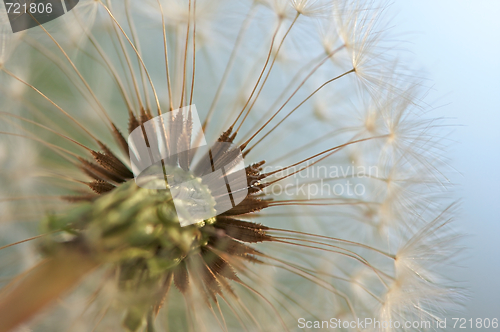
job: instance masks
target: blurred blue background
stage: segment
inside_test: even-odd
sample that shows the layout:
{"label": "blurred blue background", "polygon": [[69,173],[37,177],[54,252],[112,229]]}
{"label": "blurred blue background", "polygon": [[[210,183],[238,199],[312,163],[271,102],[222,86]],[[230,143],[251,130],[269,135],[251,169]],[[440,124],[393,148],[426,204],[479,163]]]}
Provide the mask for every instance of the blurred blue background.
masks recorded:
{"label": "blurred blue background", "polygon": [[460,174],[453,175],[451,179],[456,185],[456,198],[462,198],[461,211],[457,225],[459,229],[467,234],[463,242],[469,249],[465,252],[466,260],[461,260],[458,279],[467,280],[465,286],[469,288],[470,299],[467,300],[465,318],[500,318],[500,36],[500,0],[422,0],[416,1],[396,0],[389,9],[394,15],[394,22],[398,40],[410,42],[405,46],[431,79],[426,85],[432,87],[428,99],[436,109],[434,115],[452,118],[448,123],[459,124],[450,136],[455,142],[449,155],[451,164]]}

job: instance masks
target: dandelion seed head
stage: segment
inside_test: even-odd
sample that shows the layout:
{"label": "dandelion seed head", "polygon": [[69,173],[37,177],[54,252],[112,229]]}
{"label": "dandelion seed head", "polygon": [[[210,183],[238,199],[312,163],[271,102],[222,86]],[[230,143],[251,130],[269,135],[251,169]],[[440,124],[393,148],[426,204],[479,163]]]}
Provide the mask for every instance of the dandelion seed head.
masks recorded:
{"label": "dandelion seed head", "polygon": [[331,11],[333,6],[332,1],[316,0],[290,0],[292,6],[296,11],[302,15],[312,17],[327,17]]}
{"label": "dandelion seed head", "polygon": [[290,4],[289,0],[264,0],[262,1],[258,0],[267,7],[271,9],[276,16],[278,18],[281,20],[285,18],[292,18],[295,16],[292,12],[292,8]]}
{"label": "dandelion seed head", "polygon": [[[352,319],[372,317],[379,319],[445,318],[447,305],[460,300],[457,291],[448,285],[438,270],[455,256],[455,238],[448,230],[439,196],[446,196],[446,172],[438,123],[417,106],[423,98],[416,81],[403,74],[406,68],[393,59],[383,15],[385,7],[372,1],[283,0],[250,1],[163,1],[128,1],[109,1],[83,1],[64,20],[82,20],[67,31],[55,31],[54,25],[28,30],[21,49],[14,49],[0,73],[8,107],[2,118],[2,164],[9,172],[2,182],[36,198],[26,199],[2,192],[14,221],[23,220],[22,209],[30,213],[29,236],[39,235],[34,229],[42,227],[42,235],[32,247],[40,258],[28,275],[38,278],[39,289],[58,289],[46,297],[64,299],[38,320],[27,325],[47,330],[136,330],[149,329],[181,331],[286,330],[296,326],[298,317]],[[218,152],[227,159],[235,150],[242,153],[245,163],[243,183],[247,192],[242,202],[211,218],[195,218],[183,228],[170,186],[162,190],[141,188],[134,178],[127,135],[162,114],[193,103],[198,108],[208,146],[215,152],[218,142],[232,147]],[[202,179],[214,169],[207,169],[200,149],[192,153],[170,155],[162,161],[159,183],[173,173],[196,182],[199,186],[187,193],[200,194],[214,210],[221,193],[233,191],[230,184],[210,189]],[[194,133],[189,117],[173,117],[172,135],[166,135],[167,151],[192,144]],[[19,67],[22,52],[40,65],[23,74]],[[0,308],[24,296],[0,295]],[[33,285],[22,283],[15,289],[24,295],[33,293]],[[12,141],[23,138],[31,147],[24,149]],[[74,291],[57,288],[66,283],[73,285]],[[44,266],[51,267],[51,278],[44,271]],[[41,298],[32,297],[29,303],[40,303]]]}

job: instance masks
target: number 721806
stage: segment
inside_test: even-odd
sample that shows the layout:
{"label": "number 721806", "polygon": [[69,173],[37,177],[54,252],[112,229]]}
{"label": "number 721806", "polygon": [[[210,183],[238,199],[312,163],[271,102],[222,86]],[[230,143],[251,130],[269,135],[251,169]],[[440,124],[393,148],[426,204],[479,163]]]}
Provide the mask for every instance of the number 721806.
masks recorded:
{"label": "number 721806", "polygon": [[471,318],[467,320],[466,318],[452,318],[454,322],[453,327],[454,328],[461,328],[459,329],[472,328],[480,329],[482,328],[487,329],[491,328],[495,329],[499,327],[498,318],[491,319],[487,318],[477,318],[475,319]]}
{"label": "number 721806", "polygon": [[22,14],[26,13],[37,14],[41,14],[45,13],[49,14],[52,13],[53,8],[52,7],[52,3],[48,2],[49,3],[32,3],[28,4],[26,3],[22,4],[18,3],[12,3],[6,2],[5,5],[6,5],[7,13]]}

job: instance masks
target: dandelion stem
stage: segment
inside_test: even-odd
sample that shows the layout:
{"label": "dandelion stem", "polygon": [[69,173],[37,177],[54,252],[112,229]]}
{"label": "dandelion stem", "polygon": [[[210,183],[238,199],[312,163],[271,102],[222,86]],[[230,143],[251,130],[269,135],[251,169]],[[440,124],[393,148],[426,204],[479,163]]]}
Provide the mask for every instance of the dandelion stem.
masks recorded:
{"label": "dandelion stem", "polygon": [[[272,131],[284,121],[299,108],[313,96],[324,87],[330,83],[335,81],[351,73],[355,72],[355,68],[348,71],[327,81],[315,90],[290,112],[274,127],[270,130]],[[268,122],[267,122],[255,133],[244,143],[241,146],[242,151],[254,137],[259,134],[274,118],[284,107],[291,99],[295,93],[302,85],[289,97],[289,98],[283,105],[271,118]]]}
{"label": "dandelion stem", "polygon": [[186,81],[187,61],[188,54],[189,36],[191,20],[191,0],[189,0],[188,3],[188,17],[185,46],[184,48],[183,67],[182,85],[181,90],[181,95],[179,108],[183,108],[184,97],[184,93],[186,85]]}
{"label": "dandelion stem", "polygon": [[[320,56],[315,57],[315,58],[302,66],[295,74],[290,80],[286,87],[283,90],[279,96],[263,115],[261,119],[255,123],[253,127],[249,131],[249,133],[253,133],[261,126],[261,122],[265,120],[278,105],[279,102],[292,87],[298,79],[303,72],[313,66],[316,62],[324,57],[323,53],[321,53]],[[244,140],[248,139],[248,134],[245,135]]]}
{"label": "dandelion stem", "polygon": [[[296,94],[303,86],[316,71],[329,59],[333,56],[344,47],[344,44],[328,54],[325,58],[316,65],[302,81],[296,89],[284,103],[275,113],[261,128],[261,129],[268,125],[274,118],[288,103]],[[277,128],[286,118],[286,117],[276,125],[252,146],[247,150],[247,154],[256,146]],[[278,102],[289,88],[290,88],[292,83],[295,81],[295,76],[291,82],[290,86],[289,86],[283,90],[282,95],[278,98],[276,102]],[[256,129],[252,129],[252,132],[256,132]],[[274,104],[270,109],[274,108]],[[308,66],[303,67],[308,69]],[[297,75],[301,72],[299,71]],[[297,108],[301,106],[300,104]]]}
{"label": "dandelion stem", "polygon": [[219,84],[215,95],[213,99],[210,107],[202,126],[202,130],[205,131],[206,128],[211,119],[217,103],[219,99],[224,86],[226,82],[234,62],[238,50],[242,43],[244,34],[248,28],[254,13],[256,7],[254,5],[246,16],[238,33],[235,43],[233,47],[227,64],[225,69],[221,80]]}
{"label": "dandelion stem", "polygon": [[0,250],[2,250],[16,245],[31,241],[45,236],[49,234],[42,234],[29,238],[27,238],[23,240],[13,243],[0,247]]}
{"label": "dandelion stem", "polygon": [[370,140],[383,138],[389,135],[383,135],[381,136],[376,136],[357,140],[342,144],[323,151],[319,153],[307,158],[300,161],[296,163],[272,172],[266,173],[266,177],[285,170],[299,165],[305,162],[325,154],[327,154],[326,156],[313,162],[312,164],[308,165],[304,168],[287,175],[279,179],[269,183],[270,184],[274,183],[297,173],[312,166],[325,158],[330,156],[333,153],[338,151],[338,150],[350,145]]}
{"label": "dandelion stem", "polygon": [[[108,125],[109,130],[109,124],[113,123],[103,106],[97,97],[88,83],[82,75],[74,63],[70,58],[66,52],[62,47],[55,39],[43,26],[44,25],[39,24],[39,26],[49,37],[53,41],[57,47],[68,61],[73,69],[87,89],[105,117],[109,123]],[[30,14],[36,22],[36,20],[30,12]]]}
{"label": "dandelion stem", "polygon": [[56,256],[46,259],[40,263],[19,281],[15,285],[5,286],[13,289],[2,292],[0,296],[0,332],[5,332],[9,331],[30,318],[72,288],[87,274],[95,268],[97,264],[84,255],[74,252],[67,251]]}
{"label": "dandelion stem", "polygon": [[162,6],[160,2],[160,0],[157,0],[157,1],[160,11],[162,18],[162,29],[163,35],[164,53],[165,61],[166,73],[168,90],[170,109],[171,112],[174,108],[173,106],[172,91],[170,73],[169,68],[169,64],[168,47],[166,31],[165,22],[165,18]]}
{"label": "dandelion stem", "polygon": [[[129,70],[130,72],[135,93],[137,97],[137,100],[139,104],[139,108],[142,109],[144,108],[141,95],[139,91],[139,89],[134,69],[133,69],[131,61],[129,56],[125,48],[125,45],[119,33],[116,25],[113,25],[113,31],[115,32],[116,38],[118,41],[120,46]],[[107,1],[109,8],[111,8],[111,3],[109,0]]]}
{"label": "dandelion stem", "polygon": [[0,131],[0,134],[8,135],[13,136],[20,137],[36,141],[41,143],[55,150],[59,150],[64,152],[76,158],[80,157],[80,156],[70,151],[58,146],[54,144],[49,143],[41,139],[34,137],[30,137],[25,135]]}
{"label": "dandelion stem", "polygon": [[162,115],[160,103],[158,98],[157,93],[151,78],[143,60],[141,56],[136,48],[123,29],[119,23],[115,18],[108,7],[101,1],[103,0],[99,0],[99,2],[104,8],[108,13],[113,22],[116,24],[133,49],[142,65],[148,78],[150,84],[152,88],[155,98],[159,115]]}
{"label": "dandelion stem", "polygon": [[238,132],[255,104],[262,91],[264,86],[268,79],[277,58],[281,49],[286,38],[289,34],[296,22],[300,15],[298,11],[294,19],[287,30],[280,43],[275,54],[274,55],[273,60],[261,85],[258,92],[249,108],[248,109],[243,119],[237,129],[236,132]]}
{"label": "dandelion stem", "polygon": [[[364,248],[377,252],[392,259],[394,259],[397,257],[395,255],[387,253],[381,250],[358,242],[332,237],[319,235],[300,231],[289,230],[285,229],[273,228],[268,228],[268,231],[272,232],[273,231],[280,233],[282,232],[285,233],[289,233],[319,238],[330,240],[332,241],[345,243],[347,244]],[[294,238],[289,238],[292,239]]]}
{"label": "dandelion stem", "polygon": [[32,124],[38,127],[42,128],[51,132],[62,138],[63,138],[83,148],[87,151],[93,151],[93,150],[81,143],[50,128],[36,122],[20,116],[18,116],[14,114],[9,113],[0,111],[0,115],[8,116],[13,117]]}
{"label": "dandelion stem", "polygon": [[196,64],[196,0],[194,0],[193,3],[193,49],[192,70],[192,74],[191,91],[189,105],[193,105],[194,89],[195,82]]}
{"label": "dandelion stem", "polygon": [[31,88],[48,101],[60,111],[79,126],[79,127],[93,139],[97,142],[99,142],[99,140],[93,135],[81,124],[74,118],[71,116],[59,106],[39,90],[32,85],[23,80],[15,75],[9,71],[4,67],[0,68],[7,74],[22,83]]}
{"label": "dandelion stem", "polygon": [[239,114],[233,123],[230,127],[230,128],[234,128],[239,119],[243,114],[246,108],[250,102],[254,94],[257,89],[266,69],[272,54],[273,47],[278,33],[282,23],[282,19],[280,18],[278,22],[278,24],[274,32],[271,40],[271,44],[269,50],[266,60],[257,80],[249,97]]}
{"label": "dandelion stem", "polygon": [[[132,38],[140,54],[141,53],[140,40],[137,35],[136,27],[132,16],[130,12],[130,0],[126,0],[125,5],[126,14],[129,27],[130,27]],[[148,92],[146,78],[144,74],[144,71],[141,65],[139,60],[137,60],[139,66],[142,84],[144,92],[144,97],[147,105],[148,113],[150,113],[151,106],[149,98],[149,94]]]}

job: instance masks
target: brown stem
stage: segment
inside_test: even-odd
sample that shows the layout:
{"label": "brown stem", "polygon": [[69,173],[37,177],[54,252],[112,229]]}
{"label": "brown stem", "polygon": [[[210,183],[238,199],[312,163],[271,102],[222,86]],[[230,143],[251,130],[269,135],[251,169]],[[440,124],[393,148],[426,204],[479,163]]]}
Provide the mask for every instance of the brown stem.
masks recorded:
{"label": "brown stem", "polygon": [[3,288],[0,294],[0,332],[5,332],[10,331],[19,325],[26,322],[43,309],[50,305],[61,296],[76,286],[83,277],[95,268],[98,264],[86,255],[72,251],[64,251],[44,260],[19,278],[17,278]]}

